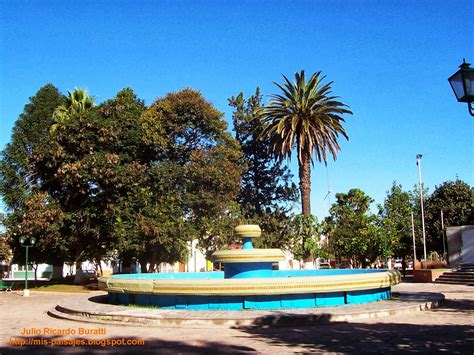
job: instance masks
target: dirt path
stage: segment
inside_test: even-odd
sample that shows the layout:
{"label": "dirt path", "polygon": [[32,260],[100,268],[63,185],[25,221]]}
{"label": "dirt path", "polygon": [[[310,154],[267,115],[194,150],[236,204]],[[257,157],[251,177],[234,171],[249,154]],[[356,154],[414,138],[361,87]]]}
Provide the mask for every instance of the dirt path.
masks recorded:
{"label": "dirt path", "polygon": [[[76,297],[72,294],[37,292],[32,292],[31,297],[24,298],[14,293],[0,293],[1,320],[0,325],[0,354],[5,354],[25,352],[38,354],[59,353],[96,353],[100,354],[121,353],[139,354],[158,353],[236,353],[249,352],[278,354],[300,352],[400,352],[409,351],[463,353],[474,354],[474,287],[445,285],[402,283],[395,288],[401,291],[439,292],[445,294],[446,300],[442,307],[431,311],[390,316],[384,319],[370,319],[363,321],[323,324],[303,327],[255,328],[232,329],[226,328],[140,327],[132,326],[102,325],[72,322],[49,317],[46,312],[66,297]],[[25,341],[47,341],[49,345],[33,346],[29,345],[19,346],[11,342],[19,339]],[[51,343],[67,340],[84,341],[86,345],[81,346],[63,345],[52,346]],[[145,345],[123,345],[111,346],[112,341],[121,342],[145,340]],[[63,332],[76,331],[74,335],[51,335],[51,333]],[[78,334],[82,331],[96,334]],[[30,334],[22,335],[25,331],[38,334]],[[95,346],[87,344],[95,341]]]}

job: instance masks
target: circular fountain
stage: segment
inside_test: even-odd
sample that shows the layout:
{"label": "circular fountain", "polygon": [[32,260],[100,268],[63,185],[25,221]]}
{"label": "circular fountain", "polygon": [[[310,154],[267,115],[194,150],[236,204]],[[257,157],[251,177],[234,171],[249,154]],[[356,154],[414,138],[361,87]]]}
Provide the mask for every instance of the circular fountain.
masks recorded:
{"label": "circular fountain", "polygon": [[224,272],[167,273],[115,275],[99,279],[99,288],[108,292],[109,302],[113,304],[154,306],[166,309],[209,310],[241,310],[264,309],[308,308],[371,302],[391,298],[391,286],[400,283],[400,273],[395,270],[354,269],[332,270],[273,270],[272,264],[285,259],[284,254],[280,249],[255,249],[251,240],[260,236],[261,232],[258,225],[239,225],[235,230],[237,235],[243,238],[243,249],[218,251],[212,255],[213,261],[223,263]]}

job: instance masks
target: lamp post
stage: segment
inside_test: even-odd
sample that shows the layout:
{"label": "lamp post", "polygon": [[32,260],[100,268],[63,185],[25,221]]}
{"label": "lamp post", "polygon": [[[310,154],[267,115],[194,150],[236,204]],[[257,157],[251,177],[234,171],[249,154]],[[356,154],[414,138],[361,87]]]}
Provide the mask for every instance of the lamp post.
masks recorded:
{"label": "lamp post", "polygon": [[[331,193],[332,193],[332,190],[328,189],[328,191],[325,197],[324,198],[323,203],[324,201],[324,218],[326,218],[328,214],[327,209],[327,201],[326,201]],[[329,245],[329,240],[327,235],[326,238],[326,245]]]}
{"label": "lamp post", "polygon": [[[29,248],[34,246],[36,239],[33,237],[27,238],[23,236],[19,238],[20,245],[26,249],[25,264],[25,287],[23,291],[23,296],[25,297],[29,297],[28,282],[28,254]],[[28,239],[29,243],[27,244],[25,243]]]}
{"label": "lamp post", "polygon": [[443,210],[440,211],[441,223],[442,232],[443,250],[443,257],[445,261],[447,261],[447,257],[445,241],[445,232],[444,221],[444,217]]}
{"label": "lamp post", "polygon": [[323,200],[324,204],[324,217],[327,217],[328,212],[327,211],[327,200],[329,196],[332,192],[332,190],[328,190],[327,194],[326,195]]}
{"label": "lamp post", "polygon": [[474,116],[474,105],[473,107],[474,99],[474,68],[471,68],[469,63],[466,63],[465,59],[463,59],[463,63],[459,67],[460,69],[454,74],[448,78],[448,80],[453,90],[458,102],[464,102],[468,104],[468,110],[471,116]]}
{"label": "lamp post", "polygon": [[423,237],[424,259],[424,266],[422,267],[426,268],[427,264],[426,240],[424,216],[423,195],[422,181],[421,170],[421,161],[422,155],[417,153],[416,157],[418,169],[419,179],[419,184],[420,202],[421,208],[422,230]]}
{"label": "lamp post", "polygon": [[416,240],[415,235],[414,218],[414,214],[412,210],[411,213],[411,220],[412,228],[413,246],[413,252],[414,256],[413,265],[413,270],[415,270],[415,266],[417,258],[416,255]]}

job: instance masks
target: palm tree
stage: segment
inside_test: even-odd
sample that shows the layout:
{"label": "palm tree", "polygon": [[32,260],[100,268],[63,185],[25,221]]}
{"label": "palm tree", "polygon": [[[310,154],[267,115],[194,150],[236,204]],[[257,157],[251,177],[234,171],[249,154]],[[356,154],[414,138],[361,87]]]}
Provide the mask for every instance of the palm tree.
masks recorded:
{"label": "palm tree", "polygon": [[73,114],[78,114],[86,111],[93,107],[94,103],[95,97],[89,97],[87,90],[83,89],[76,88],[72,92],[68,90],[68,96],[66,105],[58,106],[55,110],[53,114],[53,119],[57,122],[50,127],[50,132],[53,133],[57,130],[58,125],[67,123],[66,122],[70,119]]}
{"label": "palm tree", "polygon": [[331,82],[322,86],[321,72],[314,73],[306,83],[304,69],[299,73],[295,73],[295,83],[290,82],[283,74],[284,81],[283,85],[274,83],[283,93],[271,95],[270,104],[263,109],[263,120],[265,127],[262,136],[270,138],[270,152],[279,160],[290,158],[293,148],[297,147],[301,198],[302,202],[302,215],[311,216],[310,197],[311,186],[310,177],[311,169],[310,162],[314,164],[313,159],[327,163],[327,151],[331,154],[335,160],[340,147],[337,140],[340,134],[348,140],[348,136],[341,124],[344,120],[340,115],[345,114],[352,114],[347,105],[337,101],[338,97],[330,96]]}

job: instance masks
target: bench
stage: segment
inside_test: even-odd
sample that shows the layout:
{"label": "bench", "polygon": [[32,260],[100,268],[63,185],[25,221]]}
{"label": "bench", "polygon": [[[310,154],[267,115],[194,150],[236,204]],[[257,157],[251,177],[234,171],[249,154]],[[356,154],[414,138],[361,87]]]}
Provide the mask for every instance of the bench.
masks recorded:
{"label": "bench", "polygon": [[0,290],[5,290],[5,292],[11,292],[13,287],[14,287],[15,283],[13,282],[5,282],[4,280],[0,280]]}

